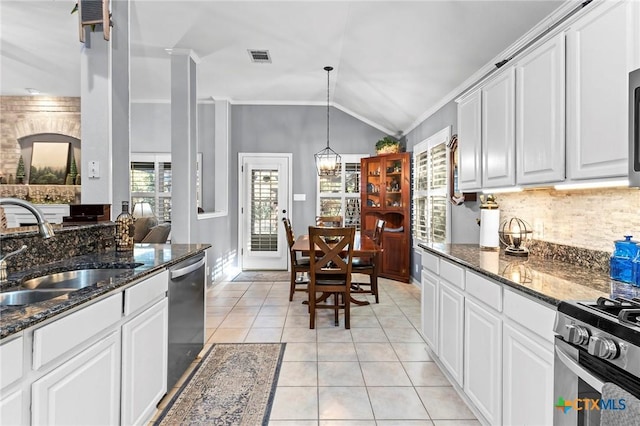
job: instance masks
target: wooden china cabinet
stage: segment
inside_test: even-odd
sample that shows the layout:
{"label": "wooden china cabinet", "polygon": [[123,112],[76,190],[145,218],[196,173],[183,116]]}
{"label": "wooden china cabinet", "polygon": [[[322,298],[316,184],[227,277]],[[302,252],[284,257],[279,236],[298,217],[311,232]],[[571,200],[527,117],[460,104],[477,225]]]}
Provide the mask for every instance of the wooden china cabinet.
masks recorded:
{"label": "wooden china cabinet", "polygon": [[376,157],[362,158],[361,163],[361,230],[373,232],[377,218],[387,221],[383,235],[383,251],[380,276],[409,283],[410,275],[410,208],[411,168],[410,153],[399,153],[382,155]]}

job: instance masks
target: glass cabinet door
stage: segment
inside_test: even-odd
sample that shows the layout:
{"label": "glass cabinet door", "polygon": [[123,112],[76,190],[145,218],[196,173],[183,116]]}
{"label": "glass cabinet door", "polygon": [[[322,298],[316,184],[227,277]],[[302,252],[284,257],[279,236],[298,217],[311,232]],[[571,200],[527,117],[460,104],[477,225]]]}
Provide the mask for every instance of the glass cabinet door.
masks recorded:
{"label": "glass cabinet door", "polygon": [[363,189],[366,195],[366,206],[370,208],[380,208],[384,203],[380,197],[380,189],[381,183],[384,187],[384,181],[381,180],[382,169],[381,168],[382,160],[372,160],[365,163],[366,170],[363,170],[363,174],[366,178],[364,182],[366,186]]}
{"label": "glass cabinet door", "polygon": [[385,204],[386,208],[403,208],[402,189],[402,161],[399,159],[389,159],[385,165]]}

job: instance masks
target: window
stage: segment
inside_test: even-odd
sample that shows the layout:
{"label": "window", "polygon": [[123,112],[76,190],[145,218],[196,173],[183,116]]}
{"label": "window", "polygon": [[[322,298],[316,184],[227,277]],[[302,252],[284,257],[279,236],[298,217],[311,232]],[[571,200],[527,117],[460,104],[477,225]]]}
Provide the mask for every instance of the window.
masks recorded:
{"label": "window", "polygon": [[448,201],[448,153],[447,146],[450,136],[450,128],[448,127],[414,146],[413,189],[413,237],[415,242],[438,243],[446,243],[450,240],[448,227],[450,212],[450,207]]}
{"label": "window", "polygon": [[337,176],[318,176],[317,180],[318,184],[318,189],[317,216],[343,216],[345,226],[353,226],[360,230],[360,159],[369,155],[364,154],[348,154],[341,156],[340,174]]}
{"label": "window", "polygon": [[145,202],[150,203],[153,211],[159,222],[171,221],[171,159],[170,154],[131,154],[131,207],[132,211],[136,203]]}

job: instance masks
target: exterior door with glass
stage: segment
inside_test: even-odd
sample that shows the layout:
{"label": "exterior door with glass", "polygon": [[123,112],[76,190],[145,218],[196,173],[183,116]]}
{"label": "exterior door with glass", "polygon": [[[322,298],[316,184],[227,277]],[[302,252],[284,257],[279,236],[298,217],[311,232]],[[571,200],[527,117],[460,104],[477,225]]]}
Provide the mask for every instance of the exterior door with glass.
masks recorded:
{"label": "exterior door with glass", "polygon": [[282,224],[282,217],[290,216],[289,207],[291,203],[291,190],[290,179],[292,154],[267,154],[239,153],[239,179],[241,189],[239,211],[239,249],[242,270],[287,270],[289,252],[284,228]]}

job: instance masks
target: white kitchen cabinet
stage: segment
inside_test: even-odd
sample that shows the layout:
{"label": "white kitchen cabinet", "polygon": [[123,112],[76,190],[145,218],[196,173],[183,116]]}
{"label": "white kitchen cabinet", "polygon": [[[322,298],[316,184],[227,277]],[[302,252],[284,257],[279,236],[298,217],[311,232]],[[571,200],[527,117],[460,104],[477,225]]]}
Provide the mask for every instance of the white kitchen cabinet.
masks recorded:
{"label": "white kitchen cabinet", "polygon": [[156,405],[167,391],[168,317],[168,301],[166,297],[154,305],[124,324],[122,328],[122,423],[126,425],[143,424],[148,421],[156,409]]}
{"label": "white kitchen cabinet", "polygon": [[533,184],[564,181],[565,175],[565,34],[561,33],[542,44],[517,61],[514,66],[516,87],[515,97],[516,161],[516,184]]}
{"label": "white kitchen cabinet", "polygon": [[0,398],[0,425],[22,425],[27,423],[23,418],[24,409],[25,409],[23,401],[24,397],[24,393],[22,389],[17,389],[9,393],[2,390]]}
{"label": "white kitchen cabinet", "polygon": [[52,425],[84,425],[97,424],[114,425],[120,422],[120,356],[121,336],[119,330],[98,341],[33,383],[32,388],[32,423]]}
{"label": "white kitchen cabinet", "polygon": [[466,394],[489,422],[494,425],[501,424],[502,396],[502,354],[501,350],[502,336],[502,321],[498,313],[469,298],[465,298],[464,310],[464,390]]}
{"label": "white kitchen cabinet", "polygon": [[508,322],[503,322],[503,329],[503,425],[553,425],[553,345],[536,338],[534,334],[523,328]]}
{"label": "white kitchen cabinet", "polygon": [[0,345],[0,390],[4,390],[10,385],[14,383],[23,376],[23,351],[24,339],[21,333],[18,336],[5,342]]}
{"label": "white kitchen cabinet", "polygon": [[49,363],[59,360],[63,357],[73,354],[73,350],[83,345],[103,331],[114,327],[122,317],[122,293],[118,293],[105,299],[87,306],[37,329],[33,333],[33,360],[32,365],[34,369],[46,369]]}
{"label": "white kitchen cabinet", "polygon": [[25,405],[23,400],[25,396],[23,391],[19,384],[15,384],[23,377],[24,359],[24,349],[23,351],[24,339],[21,332],[17,336],[4,342],[0,346],[0,425],[17,425],[24,424],[23,418]]}
{"label": "white kitchen cabinet", "polygon": [[475,90],[475,91],[457,101],[458,123],[458,184],[460,191],[474,191],[482,188],[482,157],[481,122],[482,118],[481,109],[481,90]]}
{"label": "white kitchen cabinet", "polygon": [[441,279],[439,283],[438,323],[438,339],[439,359],[456,382],[461,386],[463,385],[463,366],[464,310],[464,296],[462,292],[446,281]]}
{"label": "white kitchen cabinet", "polygon": [[482,146],[482,188],[506,187],[515,185],[515,131],[514,127],[515,121],[515,70],[511,66],[501,71],[481,88],[482,118],[481,122]]}
{"label": "white kitchen cabinet", "polygon": [[422,286],[422,324],[423,336],[426,342],[436,355],[438,355],[438,294],[439,282],[438,277],[429,271],[423,270],[421,282]]}
{"label": "white kitchen cabinet", "polygon": [[629,148],[628,139],[628,73],[637,66],[640,53],[640,38],[637,33],[640,20],[637,13],[640,6],[637,1],[594,3],[591,11],[569,26],[567,34],[567,180],[575,180],[620,177],[627,177]]}

